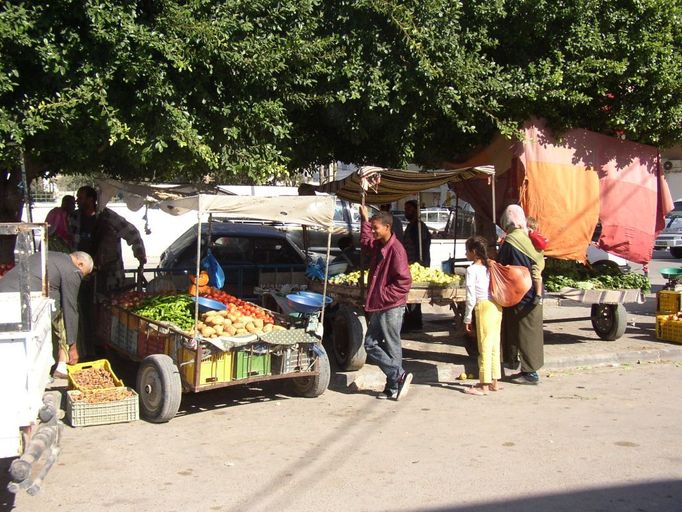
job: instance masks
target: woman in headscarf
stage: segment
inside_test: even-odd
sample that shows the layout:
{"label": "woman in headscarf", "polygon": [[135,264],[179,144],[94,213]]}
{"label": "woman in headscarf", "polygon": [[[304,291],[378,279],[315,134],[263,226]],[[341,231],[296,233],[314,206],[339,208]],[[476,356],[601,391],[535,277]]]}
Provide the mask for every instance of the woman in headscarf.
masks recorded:
{"label": "woman in headscarf", "polygon": [[[538,370],[544,365],[543,311],[541,298],[532,287],[517,305],[503,309],[503,347],[505,361],[514,369],[520,361],[520,372],[511,377],[511,382],[535,385],[539,382]],[[507,234],[496,258],[500,264],[525,266],[531,271],[543,262],[543,257],[534,247],[528,235],[526,217],[520,205],[510,205],[505,210],[501,218],[501,226]]]}

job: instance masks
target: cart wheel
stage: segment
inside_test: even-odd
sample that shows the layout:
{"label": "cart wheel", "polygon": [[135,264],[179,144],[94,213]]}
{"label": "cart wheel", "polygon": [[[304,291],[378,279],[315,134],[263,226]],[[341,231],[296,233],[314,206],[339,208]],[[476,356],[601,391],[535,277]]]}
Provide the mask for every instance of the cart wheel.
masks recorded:
{"label": "cart wheel", "polygon": [[366,359],[366,353],[364,347],[364,339],[367,329],[364,313],[358,308],[345,304],[341,304],[336,312],[333,323],[332,336],[332,348],[335,359],[341,369],[347,371],[353,371],[358,370],[364,366]]}
{"label": "cart wheel", "polygon": [[673,258],[682,258],[682,247],[672,247],[671,249],[670,247],[670,252]]}
{"label": "cart wheel", "polygon": [[615,275],[622,274],[619,266],[615,261],[607,260],[601,260],[591,264],[592,268],[597,272],[601,274]]}
{"label": "cart wheel", "polygon": [[593,304],[591,310],[591,320],[594,331],[602,340],[612,341],[621,337],[624,333],[626,329],[627,315],[625,308],[622,304]]}
{"label": "cart wheel", "polygon": [[322,395],[328,387],[331,375],[330,363],[327,353],[322,344],[318,345],[323,354],[317,357],[317,365],[319,372],[317,376],[296,378],[292,380],[292,385],[296,394],[308,398],[313,398]]}
{"label": "cart wheel", "polygon": [[137,388],[140,399],[140,409],[142,417],[148,421],[155,423],[167,422],[176,415],[181,402],[182,386],[179,371],[169,356],[162,354],[154,354],[146,357],[140,365],[137,376]]}

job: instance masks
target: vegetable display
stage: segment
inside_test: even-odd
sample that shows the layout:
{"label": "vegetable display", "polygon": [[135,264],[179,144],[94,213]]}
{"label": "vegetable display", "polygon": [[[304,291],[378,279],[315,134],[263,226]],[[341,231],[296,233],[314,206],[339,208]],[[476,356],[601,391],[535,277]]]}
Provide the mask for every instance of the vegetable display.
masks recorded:
{"label": "vegetable display", "polygon": [[[437,269],[422,266],[417,262],[410,264],[410,271],[412,279],[414,285],[449,286],[458,284],[460,280],[460,276],[456,275],[447,274]],[[329,284],[343,284],[353,286],[357,286],[360,278],[360,271],[355,271],[348,274],[342,274],[334,277],[329,280]],[[366,270],[364,273],[365,284],[367,285],[368,273]]]}
{"label": "vegetable display", "polygon": [[193,308],[194,304],[190,295],[184,294],[176,295],[162,295],[154,296],[142,301],[142,302],[131,310],[136,314],[154,321],[172,323],[182,330],[186,331],[192,328],[194,324]]}
{"label": "vegetable display", "polygon": [[[261,317],[257,317],[243,314],[235,304],[230,304],[226,310],[212,311],[202,314],[201,321],[196,324],[196,332],[206,338],[212,338],[224,336],[238,336],[252,334],[267,333],[278,330],[284,330],[284,327],[274,325],[271,317],[265,320]],[[194,335],[194,328],[189,332]]]}
{"label": "vegetable display", "polygon": [[274,318],[264,309],[252,303],[240,299],[222,290],[209,286],[205,292],[200,295],[223,303],[231,312],[260,319],[265,323],[274,323]]}
{"label": "vegetable display", "polygon": [[574,261],[558,260],[548,257],[543,275],[544,284],[547,291],[552,292],[560,291],[564,287],[583,289],[640,289],[647,294],[651,289],[651,283],[646,276],[630,272],[623,272],[615,266],[603,267],[598,271],[592,267],[586,266]]}

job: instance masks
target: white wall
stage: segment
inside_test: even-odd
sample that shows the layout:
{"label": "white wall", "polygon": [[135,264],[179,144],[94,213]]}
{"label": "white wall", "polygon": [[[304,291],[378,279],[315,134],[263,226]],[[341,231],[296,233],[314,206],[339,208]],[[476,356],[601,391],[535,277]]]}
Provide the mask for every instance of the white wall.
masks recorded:
{"label": "white wall", "polygon": [[664,173],[671,195],[673,200],[682,199],[682,171],[678,170],[676,171],[666,171]]}

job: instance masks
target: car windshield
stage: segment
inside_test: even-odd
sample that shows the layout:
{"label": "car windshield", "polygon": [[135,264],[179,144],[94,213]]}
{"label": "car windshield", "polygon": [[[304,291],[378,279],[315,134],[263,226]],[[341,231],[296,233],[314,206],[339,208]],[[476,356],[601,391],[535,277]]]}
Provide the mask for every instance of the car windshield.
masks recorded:
{"label": "car windshield", "polygon": [[670,216],[670,215],[666,217],[666,229],[669,230],[682,230],[682,216]]}

